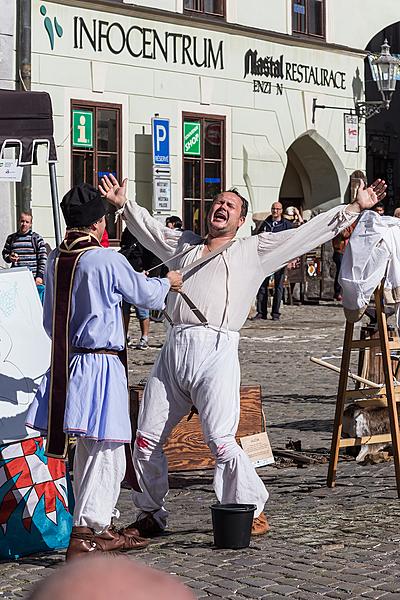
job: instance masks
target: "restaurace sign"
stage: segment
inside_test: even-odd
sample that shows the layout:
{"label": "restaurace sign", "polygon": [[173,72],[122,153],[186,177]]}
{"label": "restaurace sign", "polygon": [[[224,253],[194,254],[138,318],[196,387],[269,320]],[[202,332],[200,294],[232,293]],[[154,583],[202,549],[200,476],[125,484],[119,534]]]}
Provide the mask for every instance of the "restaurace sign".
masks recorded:
{"label": "restaurace sign", "polygon": [[[276,80],[276,86],[277,94],[282,94],[282,81],[288,81],[345,90],[346,88],[346,74],[340,71],[336,71],[320,67],[291,62],[286,62],[283,55],[277,58],[270,56],[262,57],[258,55],[258,51],[249,49],[244,56],[244,79],[249,75],[261,77],[265,77],[271,80]],[[272,88],[271,81],[264,81],[254,80],[253,85],[253,92],[272,93]]]}

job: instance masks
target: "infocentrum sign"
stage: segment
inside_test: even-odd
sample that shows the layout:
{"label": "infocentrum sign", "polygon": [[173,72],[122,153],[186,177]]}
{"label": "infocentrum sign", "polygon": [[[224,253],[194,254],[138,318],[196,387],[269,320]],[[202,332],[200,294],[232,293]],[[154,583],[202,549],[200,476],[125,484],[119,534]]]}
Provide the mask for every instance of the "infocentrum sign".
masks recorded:
{"label": "infocentrum sign", "polygon": [[215,44],[212,39],[200,37],[182,33],[165,31],[161,33],[154,28],[144,27],[134,24],[127,27],[116,21],[112,22],[95,18],[87,20],[80,16],[73,16],[73,36],[75,49],[83,50],[90,48],[96,52],[101,52],[106,49],[113,54],[129,53],[132,57],[153,60],[162,59],[167,63],[175,63],[191,65],[199,68],[224,69],[223,40]]}
{"label": "infocentrum sign", "polygon": [[183,130],[184,136],[184,156],[200,156],[201,152],[201,145],[200,126],[200,122],[191,122],[185,121]]}

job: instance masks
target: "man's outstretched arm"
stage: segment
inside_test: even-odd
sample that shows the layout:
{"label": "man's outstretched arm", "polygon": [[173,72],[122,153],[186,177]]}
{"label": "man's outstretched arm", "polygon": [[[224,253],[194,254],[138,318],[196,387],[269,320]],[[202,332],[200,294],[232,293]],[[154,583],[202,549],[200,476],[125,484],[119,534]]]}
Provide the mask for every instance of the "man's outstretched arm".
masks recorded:
{"label": "man's outstretched arm", "polygon": [[315,217],[297,229],[293,229],[279,233],[263,233],[258,235],[258,254],[266,275],[274,272],[285,266],[289,262],[295,258],[304,254],[335,237],[339,232],[355,222],[361,212],[372,207],[386,196],[386,183],[378,178],[370,187],[366,188],[361,180],[356,199],[353,203],[336,207]]}
{"label": "man's outstretched arm", "polygon": [[166,228],[158,220],[151,216],[147,210],[139,205],[133,200],[128,200],[126,195],[127,183],[127,179],[124,179],[121,185],[114,176],[111,174],[102,178],[99,188],[102,195],[118,210],[123,208],[123,217],[127,224],[129,231],[137,238],[139,242],[162,260],[166,260],[175,254],[177,245],[183,231]]}

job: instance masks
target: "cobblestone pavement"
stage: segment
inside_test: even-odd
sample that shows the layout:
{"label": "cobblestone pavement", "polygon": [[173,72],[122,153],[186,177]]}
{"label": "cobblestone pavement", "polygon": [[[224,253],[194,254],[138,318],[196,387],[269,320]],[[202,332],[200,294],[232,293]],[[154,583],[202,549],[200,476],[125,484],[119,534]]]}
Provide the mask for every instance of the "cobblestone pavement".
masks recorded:
{"label": "cobblestone pavement", "polygon": [[[214,502],[211,471],[172,474],[168,505],[171,515],[168,535],[154,540],[146,551],[128,556],[175,575],[191,587],[198,598],[281,598],[287,595],[294,599],[333,598],[400,598],[400,533],[397,521],[400,515],[400,503],[396,495],[393,462],[364,466],[343,458],[339,464],[337,486],[331,491],[326,486],[327,464],[323,462],[303,468],[287,467],[281,463],[258,470],[271,494],[266,508],[272,531],[266,536],[254,539],[248,549],[236,551],[213,549],[209,506]],[[264,406],[271,446],[283,448],[289,440],[301,440],[302,449],[314,453],[324,461],[328,455],[338,375],[311,364],[309,356],[339,356],[343,337],[343,314],[339,306],[325,304],[320,306],[284,307],[281,322],[264,321],[248,322],[243,329],[240,350],[243,383],[262,385]],[[17,562],[0,564],[0,599],[24,597],[32,584],[63,562],[63,554],[28,557]],[[162,325],[152,325],[151,349],[144,351],[130,350],[130,378],[134,384],[147,375],[163,339]],[[123,489],[120,501],[121,523],[126,524],[133,518],[129,492]],[[133,337],[138,331],[134,323],[132,330]]]}

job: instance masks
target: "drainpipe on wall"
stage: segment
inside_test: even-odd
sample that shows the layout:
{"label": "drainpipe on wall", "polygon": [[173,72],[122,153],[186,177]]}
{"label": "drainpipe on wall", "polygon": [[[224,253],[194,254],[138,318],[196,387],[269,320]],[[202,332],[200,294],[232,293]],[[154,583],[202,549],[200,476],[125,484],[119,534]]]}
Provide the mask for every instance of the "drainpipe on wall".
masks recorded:
{"label": "drainpipe on wall", "polygon": [[[31,91],[31,0],[18,0],[17,4],[16,27],[16,89],[22,91]],[[31,166],[25,166],[23,170],[22,182],[16,184],[16,201],[17,219],[21,212],[31,209],[32,186],[31,185]]]}

